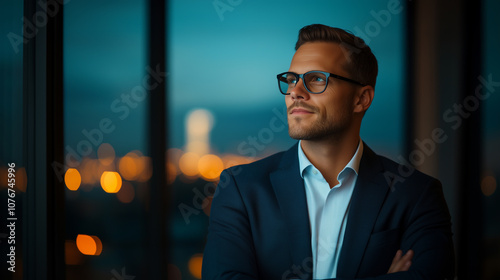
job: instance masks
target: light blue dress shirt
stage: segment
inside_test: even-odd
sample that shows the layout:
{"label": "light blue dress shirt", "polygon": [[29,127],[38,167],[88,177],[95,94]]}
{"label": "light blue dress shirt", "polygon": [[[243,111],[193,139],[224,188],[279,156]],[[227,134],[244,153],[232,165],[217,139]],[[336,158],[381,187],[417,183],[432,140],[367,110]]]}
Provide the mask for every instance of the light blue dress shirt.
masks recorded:
{"label": "light blue dress shirt", "polygon": [[311,229],[311,239],[313,263],[313,279],[320,279],[335,278],[337,273],[337,266],[343,242],[349,207],[352,194],[357,179],[360,161],[363,153],[363,143],[360,139],[356,152],[349,162],[337,176],[338,184],[330,189],[330,186],[321,173],[308,159],[304,153],[299,142],[298,156],[301,175],[304,180],[308,211]]}

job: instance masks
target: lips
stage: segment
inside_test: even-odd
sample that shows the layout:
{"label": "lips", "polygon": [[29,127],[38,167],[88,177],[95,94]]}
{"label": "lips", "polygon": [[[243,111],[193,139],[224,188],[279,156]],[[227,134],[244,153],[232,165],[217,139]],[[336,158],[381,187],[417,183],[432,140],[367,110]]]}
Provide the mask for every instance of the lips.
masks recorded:
{"label": "lips", "polygon": [[291,114],[312,114],[312,112],[303,108],[293,108],[290,113]]}
{"label": "lips", "polygon": [[302,114],[312,114],[318,111],[317,110],[315,107],[302,103],[293,103],[288,109],[288,114],[297,114],[295,115]]}

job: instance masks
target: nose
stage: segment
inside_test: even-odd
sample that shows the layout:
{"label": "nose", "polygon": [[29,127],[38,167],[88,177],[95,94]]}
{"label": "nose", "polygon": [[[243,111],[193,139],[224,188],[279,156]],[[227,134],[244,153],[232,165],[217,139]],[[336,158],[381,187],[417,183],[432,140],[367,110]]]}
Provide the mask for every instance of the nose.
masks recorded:
{"label": "nose", "polygon": [[290,96],[292,99],[293,100],[303,99],[304,100],[308,100],[310,96],[310,94],[306,89],[304,84],[303,83],[303,79],[298,79],[300,80],[296,83],[295,87],[292,88],[290,92]]}

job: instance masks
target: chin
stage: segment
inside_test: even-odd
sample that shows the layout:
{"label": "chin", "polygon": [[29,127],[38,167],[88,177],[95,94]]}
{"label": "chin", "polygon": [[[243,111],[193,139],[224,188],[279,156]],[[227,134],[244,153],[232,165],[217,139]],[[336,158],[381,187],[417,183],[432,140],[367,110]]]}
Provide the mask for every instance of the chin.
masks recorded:
{"label": "chin", "polygon": [[297,140],[318,140],[337,139],[342,138],[345,134],[348,128],[347,126],[310,126],[306,127],[302,126],[290,126],[289,124],[289,128],[288,132],[290,137]]}
{"label": "chin", "polygon": [[311,132],[311,131],[301,128],[289,128],[289,130],[288,132],[290,137],[297,140],[310,140],[314,138],[314,136]]}

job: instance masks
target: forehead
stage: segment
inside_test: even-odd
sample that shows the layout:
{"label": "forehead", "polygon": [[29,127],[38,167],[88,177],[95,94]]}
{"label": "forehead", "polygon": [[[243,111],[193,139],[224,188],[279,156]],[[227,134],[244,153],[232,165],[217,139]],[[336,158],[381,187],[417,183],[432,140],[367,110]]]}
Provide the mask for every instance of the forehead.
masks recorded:
{"label": "forehead", "polygon": [[290,71],[300,73],[302,73],[313,70],[318,70],[336,73],[337,74],[345,74],[344,66],[346,62],[346,58],[344,52],[339,44],[330,42],[309,42],[301,46],[294,54],[290,67]]}

